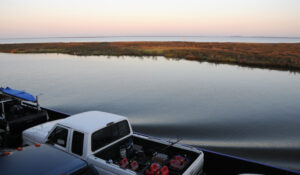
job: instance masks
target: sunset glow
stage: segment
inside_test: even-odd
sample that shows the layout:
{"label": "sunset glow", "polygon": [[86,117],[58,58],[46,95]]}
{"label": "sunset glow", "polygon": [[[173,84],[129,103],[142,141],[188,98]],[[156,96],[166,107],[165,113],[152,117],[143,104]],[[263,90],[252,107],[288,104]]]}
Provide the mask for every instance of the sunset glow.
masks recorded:
{"label": "sunset glow", "polygon": [[102,1],[96,0],[26,0],[22,1],[14,0],[1,0],[0,5],[0,38],[19,37],[50,37],[57,36],[61,37],[76,36],[181,36],[203,35],[224,36],[229,36],[233,35],[246,36],[300,36],[300,1],[296,0],[205,0],[153,0],[149,1],[141,0],[106,0]]}

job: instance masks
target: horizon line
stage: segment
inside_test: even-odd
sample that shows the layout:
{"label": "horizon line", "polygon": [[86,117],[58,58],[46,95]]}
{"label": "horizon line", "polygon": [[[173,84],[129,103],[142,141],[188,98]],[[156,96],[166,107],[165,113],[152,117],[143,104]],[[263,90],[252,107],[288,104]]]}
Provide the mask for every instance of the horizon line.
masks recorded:
{"label": "horizon line", "polygon": [[233,37],[240,38],[295,38],[300,39],[300,36],[254,36],[256,35],[252,36],[244,35],[246,36],[240,35],[109,35],[105,36],[106,35],[102,36],[54,36],[36,37],[14,37],[2,38],[0,37],[1,40],[8,39],[36,39],[55,38],[99,38],[118,37],[230,37],[235,38]]}

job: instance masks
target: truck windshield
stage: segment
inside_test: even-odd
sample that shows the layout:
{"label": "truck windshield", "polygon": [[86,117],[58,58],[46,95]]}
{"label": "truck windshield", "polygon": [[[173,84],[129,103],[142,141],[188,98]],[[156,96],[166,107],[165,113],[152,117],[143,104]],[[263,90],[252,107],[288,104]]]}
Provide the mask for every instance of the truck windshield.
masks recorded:
{"label": "truck windshield", "polygon": [[107,127],[97,131],[92,134],[92,151],[94,151],[116,140],[129,134],[130,132],[130,130],[128,122],[125,120],[120,122],[119,122]]}

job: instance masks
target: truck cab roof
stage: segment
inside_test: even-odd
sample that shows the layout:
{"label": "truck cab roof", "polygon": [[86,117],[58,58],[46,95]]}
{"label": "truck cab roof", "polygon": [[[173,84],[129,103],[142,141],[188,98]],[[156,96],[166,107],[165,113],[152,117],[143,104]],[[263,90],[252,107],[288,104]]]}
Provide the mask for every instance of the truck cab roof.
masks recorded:
{"label": "truck cab roof", "polygon": [[[84,157],[89,155],[98,150],[96,149],[91,149],[92,145],[96,145],[95,139],[99,137],[109,137],[109,139],[117,139],[109,141],[115,142],[118,140],[128,136],[132,134],[132,129],[128,120],[126,117],[121,116],[109,113],[97,111],[89,111],[70,116],[64,119],[56,120],[39,125],[36,126],[23,131],[22,135],[23,137],[23,144],[33,144],[37,142],[40,143],[49,143],[53,144],[60,145],[59,143],[55,143],[56,141],[61,143],[64,142],[62,150],[63,149],[66,151],[70,149],[72,144],[71,141],[73,137],[73,133],[76,132],[79,134],[83,134],[84,136],[83,140],[85,147],[83,154]],[[51,134],[56,135],[56,132],[60,132],[64,133],[64,137],[59,139],[56,137],[52,138]],[[51,138],[49,141],[49,136]],[[108,128],[104,130],[104,128]]]}
{"label": "truck cab roof", "polygon": [[109,113],[97,111],[88,111],[90,112],[85,112],[77,114],[59,121],[58,123],[61,125],[71,128],[75,128],[80,131],[89,134],[91,134],[97,130],[98,130],[105,127],[109,124],[118,122],[124,120],[128,120],[125,117]]}
{"label": "truck cab roof", "polygon": [[18,151],[14,152],[7,156],[0,156],[0,163],[1,167],[0,170],[0,174],[13,175],[22,175],[26,174],[35,175],[53,175],[64,174],[68,175],[86,167],[87,167],[87,163],[84,161],[74,156],[60,150],[47,145],[42,145],[37,147],[33,146],[24,147],[22,151]]}

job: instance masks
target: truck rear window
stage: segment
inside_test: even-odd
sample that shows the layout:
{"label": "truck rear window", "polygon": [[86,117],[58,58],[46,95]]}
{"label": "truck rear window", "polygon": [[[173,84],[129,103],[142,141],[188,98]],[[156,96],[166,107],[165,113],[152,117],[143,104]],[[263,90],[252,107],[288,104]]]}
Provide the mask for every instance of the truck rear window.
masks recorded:
{"label": "truck rear window", "polygon": [[116,123],[97,131],[92,134],[92,151],[94,151],[104,146],[129,134],[130,132],[130,130],[128,122],[125,120],[117,123]]}

